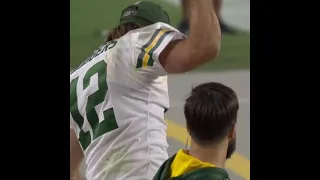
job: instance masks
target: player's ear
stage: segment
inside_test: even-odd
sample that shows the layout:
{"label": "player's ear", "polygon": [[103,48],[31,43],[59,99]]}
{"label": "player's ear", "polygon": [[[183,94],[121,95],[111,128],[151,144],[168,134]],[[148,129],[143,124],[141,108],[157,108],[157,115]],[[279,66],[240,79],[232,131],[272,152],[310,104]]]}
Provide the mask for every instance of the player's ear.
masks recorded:
{"label": "player's ear", "polygon": [[[191,142],[192,140],[189,129],[188,128],[187,126],[186,130],[187,128],[187,133],[188,133],[185,146],[185,149],[188,149],[189,146],[190,148],[192,143]],[[189,139],[190,139],[190,140],[189,141]]]}
{"label": "player's ear", "polygon": [[190,131],[188,127],[186,127],[186,128],[188,135],[189,137],[190,135]]}
{"label": "player's ear", "polygon": [[228,136],[228,139],[234,139],[236,135],[236,124],[234,124],[233,127],[232,127],[230,132]]}

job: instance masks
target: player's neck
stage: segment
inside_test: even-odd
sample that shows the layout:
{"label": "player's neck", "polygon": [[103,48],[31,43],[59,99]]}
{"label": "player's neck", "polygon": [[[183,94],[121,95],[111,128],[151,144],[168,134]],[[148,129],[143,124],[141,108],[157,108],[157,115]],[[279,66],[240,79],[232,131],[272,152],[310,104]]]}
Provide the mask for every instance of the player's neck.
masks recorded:
{"label": "player's neck", "polygon": [[203,162],[207,162],[214,165],[215,166],[220,168],[224,168],[225,166],[227,149],[222,146],[219,145],[203,148],[193,144],[190,150],[189,151],[189,155],[190,155],[202,161]]}

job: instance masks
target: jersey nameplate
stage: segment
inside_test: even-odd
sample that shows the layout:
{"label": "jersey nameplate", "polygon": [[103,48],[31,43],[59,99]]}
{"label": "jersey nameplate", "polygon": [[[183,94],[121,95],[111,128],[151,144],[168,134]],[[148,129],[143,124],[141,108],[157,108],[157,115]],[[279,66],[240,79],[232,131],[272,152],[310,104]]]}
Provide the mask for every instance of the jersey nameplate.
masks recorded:
{"label": "jersey nameplate", "polygon": [[98,49],[93,52],[93,54],[80,64],[80,66],[69,73],[71,74],[75,71],[80,68],[84,65],[89,62],[96,57],[102,53],[112,48],[116,45],[117,41],[108,41],[101,45]]}

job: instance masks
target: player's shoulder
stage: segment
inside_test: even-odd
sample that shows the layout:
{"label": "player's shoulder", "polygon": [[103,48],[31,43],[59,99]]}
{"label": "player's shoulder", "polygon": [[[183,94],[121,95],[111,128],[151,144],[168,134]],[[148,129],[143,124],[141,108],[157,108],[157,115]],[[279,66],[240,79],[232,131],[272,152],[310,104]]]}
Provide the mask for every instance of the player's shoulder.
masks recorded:
{"label": "player's shoulder", "polygon": [[160,22],[159,22],[142,28],[140,28],[140,32],[142,32],[155,31],[159,29],[168,30],[180,33],[181,32],[172,26],[168,24]]}
{"label": "player's shoulder", "polygon": [[160,33],[161,34],[166,34],[173,33],[177,36],[180,36],[180,38],[183,38],[184,36],[181,32],[172,26],[168,24],[160,22],[154,24],[130,31],[130,33],[128,33],[128,35],[132,41],[132,42],[136,43],[138,41],[145,41],[150,39],[150,38],[156,34]]}

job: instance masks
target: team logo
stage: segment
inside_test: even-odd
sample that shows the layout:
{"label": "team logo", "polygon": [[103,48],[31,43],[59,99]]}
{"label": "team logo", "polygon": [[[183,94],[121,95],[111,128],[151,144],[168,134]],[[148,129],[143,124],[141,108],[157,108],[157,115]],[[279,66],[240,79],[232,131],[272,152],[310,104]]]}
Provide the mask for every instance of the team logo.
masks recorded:
{"label": "team logo", "polygon": [[139,2],[135,2],[134,5],[137,5],[143,1],[137,1]]}
{"label": "team logo", "polygon": [[121,17],[122,18],[130,16],[134,16],[137,15],[138,10],[138,6],[130,6],[124,10]]}

